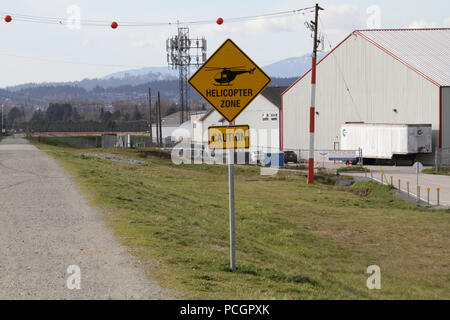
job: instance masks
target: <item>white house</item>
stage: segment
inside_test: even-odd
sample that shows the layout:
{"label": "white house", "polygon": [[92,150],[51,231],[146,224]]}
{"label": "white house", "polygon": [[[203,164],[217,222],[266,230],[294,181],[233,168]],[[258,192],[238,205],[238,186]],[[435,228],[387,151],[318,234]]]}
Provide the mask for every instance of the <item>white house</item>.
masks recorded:
{"label": "white house", "polygon": [[[450,148],[450,28],[439,29],[408,29],[362,30],[354,31],[320,61],[317,66],[315,148],[320,149],[332,149],[339,148],[341,125],[350,122],[416,124],[431,124],[433,132],[433,148]],[[282,130],[281,149],[286,150],[309,149],[309,115],[311,87],[310,83],[311,69],[282,94]],[[430,162],[433,156],[428,154],[423,161]]]}
{"label": "white house", "polygon": [[[253,100],[235,120],[235,125],[249,125],[250,129],[250,150],[260,150],[264,152],[270,152],[275,153],[280,151],[280,136],[279,134],[280,120],[281,94],[287,87],[267,87],[260,95]],[[200,117],[196,116],[191,117],[192,128],[192,142],[196,144],[201,144],[207,146],[208,142],[208,126],[228,125],[228,122],[212,107],[206,114]]]}

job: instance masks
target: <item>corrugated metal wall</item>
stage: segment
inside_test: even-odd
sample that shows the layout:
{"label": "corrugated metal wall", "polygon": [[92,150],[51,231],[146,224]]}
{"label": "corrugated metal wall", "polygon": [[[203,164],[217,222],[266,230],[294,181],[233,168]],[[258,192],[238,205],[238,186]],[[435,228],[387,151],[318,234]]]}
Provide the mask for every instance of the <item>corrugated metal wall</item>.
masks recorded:
{"label": "corrugated metal wall", "polygon": [[[408,123],[433,124],[433,143],[435,147],[438,142],[439,118],[439,88],[360,36],[353,34],[332,53],[318,65],[317,74],[316,127],[316,149],[333,149],[334,143],[340,139],[339,131],[341,124],[346,122],[387,123]],[[304,149],[309,147],[309,135],[310,75],[309,73],[283,96],[283,149]]]}
{"label": "corrugated metal wall", "polygon": [[450,87],[443,87],[442,90],[442,117],[443,131],[442,135],[443,135],[442,147],[445,148],[450,148]]}

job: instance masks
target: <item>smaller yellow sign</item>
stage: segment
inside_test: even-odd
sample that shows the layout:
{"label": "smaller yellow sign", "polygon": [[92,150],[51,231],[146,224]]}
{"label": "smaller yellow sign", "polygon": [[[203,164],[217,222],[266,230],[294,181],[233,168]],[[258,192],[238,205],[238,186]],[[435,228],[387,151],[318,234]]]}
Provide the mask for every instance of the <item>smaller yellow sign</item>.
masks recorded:
{"label": "smaller yellow sign", "polygon": [[212,126],[208,128],[209,140],[208,144],[210,149],[217,149],[221,150],[226,149],[249,149],[249,125],[233,125],[231,126]]}

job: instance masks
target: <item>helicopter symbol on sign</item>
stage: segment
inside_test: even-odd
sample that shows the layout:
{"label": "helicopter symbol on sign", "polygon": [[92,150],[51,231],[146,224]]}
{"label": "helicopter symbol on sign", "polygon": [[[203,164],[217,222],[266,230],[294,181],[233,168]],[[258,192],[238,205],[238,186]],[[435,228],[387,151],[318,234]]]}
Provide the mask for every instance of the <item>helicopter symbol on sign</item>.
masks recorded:
{"label": "helicopter symbol on sign", "polygon": [[216,86],[232,86],[231,82],[235,80],[238,75],[249,73],[247,74],[253,74],[256,69],[257,68],[250,68],[248,69],[242,66],[239,67],[205,67],[206,71],[214,71],[221,70],[221,72],[219,72],[215,75],[214,80],[216,83],[213,84]]}

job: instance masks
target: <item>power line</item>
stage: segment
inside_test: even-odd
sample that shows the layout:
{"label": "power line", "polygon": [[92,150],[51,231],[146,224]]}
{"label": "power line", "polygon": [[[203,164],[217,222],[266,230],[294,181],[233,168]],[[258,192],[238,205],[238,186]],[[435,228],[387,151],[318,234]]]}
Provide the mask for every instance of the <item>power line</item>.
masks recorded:
{"label": "power line", "polygon": [[[315,6],[286,11],[276,12],[259,15],[254,15],[230,18],[226,18],[223,20],[227,23],[234,23],[272,18],[280,18],[299,14],[303,14],[314,12]],[[14,21],[45,24],[53,24],[66,26],[73,23],[73,19],[53,17],[29,15],[0,11],[0,15],[11,15]],[[104,67],[127,68],[141,68],[144,66],[130,65],[108,64],[94,63],[75,61],[51,59],[19,55],[0,52],[0,56],[5,56],[23,59],[56,63]],[[120,27],[156,27],[178,25],[191,25],[216,24],[217,20],[198,20],[182,22],[140,22],[128,20],[120,21]],[[112,21],[89,19],[79,19],[80,25],[87,26],[109,26]]]}
{"label": "power line", "polygon": [[[73,24],[74,19],[55,17],[38,16],[15,13],[11,13],[0,11],[0,15],[11,15],[14,21],[48,24],[65,25]],[[270,13],[266,14],[237,17],[224,18],[225,23],[236,23],[240,22],[264,19],[285,17],[307,12],[313,12],[314,7],[307,7],[293,10]],[[187,21],[165,22],[148,22],[128,20],[118,20],[120,27],[156,27],[177,25],[181,24],[186,25],[217,24],[216,20],[199,20]],[[79,22],[81,26],[109,26],[112,21],[91,19],[80,19]]]}

